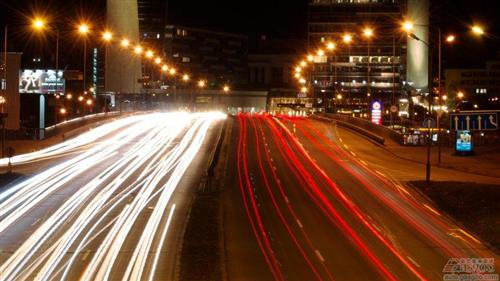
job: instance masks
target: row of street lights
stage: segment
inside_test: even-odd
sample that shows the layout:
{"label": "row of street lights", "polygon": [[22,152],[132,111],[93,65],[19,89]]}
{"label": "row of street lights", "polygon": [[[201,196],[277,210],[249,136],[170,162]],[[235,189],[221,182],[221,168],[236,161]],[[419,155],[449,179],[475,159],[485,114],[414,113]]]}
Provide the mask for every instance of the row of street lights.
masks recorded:
{"label": "row of street lights", "polygon": [[[137,56],[142,56],[153,61],[154,65],[158,66],[160,71],[166,75],[172,77],[176,77],[179,72],[178,72],[176,68],[165,63],[163,58],[159,56],[156,56],[154,50],[150,49],[146,49],[140,44],[133,45],[131,41],[126,38],[122,38],[119,42],[119,46],[124,50],[129,49]],[[59,73],[59,54],[60,30],[55,26],[49,25],[46,20],[40,17],[36,17],[32,20],[31,25],[32,29],[39,32],[50,29],[56,32],[56,48],[55,63],[56,73]],[[88,35],[92,33],[92,27],[87,23],[84,22],[76,25],[76,31],[83,39],[84,46],[83,55],[83,93],[87,92],[86,78],[87,48]],[[4,40],[4,73],[5,89],[7,82],[7,57],[8,35],[8,30],[9,24],[5,25]],[[115,42],[115,35],[109,30],[104,30],[101,34],[101,39],[106,45],[106,53],[105,57],[107,58],[108,45]],[[184,73],[178,76],[184,83],[186,83],[192,80],[190,74]],[[204,79],[200,79],[197,84],[199,88],[204,88],[208,86],[208,82]],[[231,88],[227,84],[222,87],[223,92],[229,92]],[[5,100],[5,95],[0,96]],[[106,59],[104,64],[108,64]],[[57,80],[56,82],[56,90],[57,88]]]}

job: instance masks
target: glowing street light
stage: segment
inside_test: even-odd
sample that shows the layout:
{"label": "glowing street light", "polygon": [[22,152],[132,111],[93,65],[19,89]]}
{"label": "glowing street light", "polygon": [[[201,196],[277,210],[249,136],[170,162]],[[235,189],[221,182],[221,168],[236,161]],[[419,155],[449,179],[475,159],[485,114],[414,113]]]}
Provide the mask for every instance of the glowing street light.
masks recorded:
{"label": "glowing street light", "polygon": [[152,50],[148,50],[146,53],[146,57],[148,58],[152,58],[154,56],[154,52]]}
{"label": "glowing street light", "polygon": [[325,53],[322,49],[318,49],[320,50],[317,50],[317,55],[321,57],[325,55]]}
{"label": "glowing street light", "polygon": [[104,33],[103,31],[102,38],[105,42],[110,42],[112,40],[113,36],[113,34],[109,31],[105,31]]}
{"label": "glowing street light", "polygon": [[446,42],[451,43],[453,43],[455,41],[456,37],[453,35],[449,35],[448,37],[447,35]]}
{"label": "glowing street light", "polygon": [[86,102],[87,105],[90,106],[94,103],[93,102],[91,99],[88,99]]}
{"label": "glowing street light", "polygon": [[471,29],[474,34],[479,35],[479,36],[484,35],[485,31],[484,30],[481,26],[477,25],[473,25]]}
{"label": "glowing street light", "polygon": [[168,65],[164,64],[166,65],[163,65],[161,69],[162,69],[163,72],[167,72],[169,69]]}
{"label": "glowing street light", "polygon": [[306,61],[301,61],[300,66],[302,67],[306,67],[307,63]]}
{"label": "glowing street light", "polygon": [[464,94],[463,92],[458,92],[457,95],[458,100],[459,99],[463,99],[465,95]]}
{"label": "glowing street light", "polygon": [[230,91],[230,87],[226,85],[223,87],[223,91],[227,93],[228,92]]}
{"label": "glowing street light", "polygon": [[351,43],[353,38],[352,39],[352,35],[348,34],[345,34],[343,37],[343,42],[347,44]]}
{"label": "glowing street light", "polygon": [[169,74],[173,76],[174,75],[177,73],[176,69],[172,68],[169,70]]}
{"label": "glowing street light", "polygon": [[301,74],[299,73],[295,73],[294,77],[298,79],[302,78],[301,77]]}
{"label": "glowing street light", "polygon": [[365,28],[363,31],[363,33],[364,37],[369,38],[370,38],[374,36],[374,32],[373,29],[369,28]]}
{"label": "glowing street light", "polygon": [[299,81],[300,84],[306,84],[306,80],[304,78],[300,78]]}
{"label": "glowing street light", "polygon": [[413,22],[407,21],[405,21],[402,25],[403,30],[407,32],[408,32],[408,33],[413,31],[415,27]]}
{"label": "glowing street light", "polygon": [[296,73],[301,73],[302,69],[301,67],[296,67],[295,70]]}
{"label": "glowing street light", "polygon": [[339,94],[335,97],[339,100],[343,100],[341,99],[343,98],[341,94]]}
{"label": "glowing street light", "polygon": [[66,115],[67,111],[65,108],[61,108],[60,110],[60,114],[64,115],[65,113]]}
{"label": "glowing street light", "polygon": [[72,94],[67,94],[66,97],[69,101],[70,100],[72,99]]}
{"label": "glowing street light", "polygon": [[182,77],[182,80],[186,82],[190,80],[190,78],[188,74],[184,74]]}
{"label": "glowing street light", "polygon": [[83,35],[87,35],[85,34],[89,33],[90,29],[88,25],[84,23],[83,23],[78,26],[78,32]]}
{"label": "glowing street light", "polygon": [[162,59],[158,57],[155,59],[155,63],[157,64],[161,64],[162,60]]}
{"label": "glowing street light", "polygon": [[334,43],[332,42],[328,42],[327,44],[327,48],[328,50],[333,51],[335,48],[336,47]]}
{"label": "glowing street light", "polygon": [[41,30],[45,28],[46,24],[44,19],[40,18],[36,18],[32,21],[32,25],[35,30]]}
{"label": "glowing street light", "polygon": [[128,48],[130,44],[130,41],[128,39],[124,38],[123,40],[122,38],[121,45],[123,48]]}
{"label": "glowing street light", "polygon": [[206,82],[204,80],[200,80],[198,83],[198,85],[200,88],[204,88],[206,86]]}
{"label": "glowing street light", "polygon": [[307,59],[309,62],[313,62],[314,60],[314,56],[310,55],[309,56],[308,54]]}
{"label": "glowing street light", "polygon": [[302,87],[301,90],[302,93],[307,93],[308,90],[307,87]]}
{"label": "glowing street light", "polygon": [[135,47],[134,50],[135,54],[139,55],[143,53],[143,47],[139,45]]}
{"label": "glowing street light", "polygon": [[83,96],[79,96],[78,99],[78,101],[82,102],[84,99],[84,97]]}

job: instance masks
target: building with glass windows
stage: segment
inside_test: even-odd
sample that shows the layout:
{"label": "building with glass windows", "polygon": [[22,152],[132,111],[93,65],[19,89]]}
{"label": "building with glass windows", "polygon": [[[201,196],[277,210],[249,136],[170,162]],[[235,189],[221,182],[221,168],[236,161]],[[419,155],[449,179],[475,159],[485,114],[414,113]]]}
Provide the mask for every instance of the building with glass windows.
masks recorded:
{"label": "building with glass windows", "polygon": [[[315,97],[316,107],[330,109],[336,104],[337,108],[343,108],[346,112],[364,114],[373,100],[381,100],[387,109],[392,105],[399,105],[400,111],[405,112],[407,107],[408,98],[401,98],[404,88],[411,91],[418,92],[427,90],[427,69],[427,46],[420,46],[422,42],[410,42],[418,44],[418,48],[412,47],[410,55],[406,34],[401,29],[401,22],[410,15],[410,10],[414,10],[417,6],[422,10],[428,10],[428,5],[423,5],[428,1],[400,0],[311,0],[309,5],[308,22],[308,40],[309,50],[323,49],[326,55],[313,54],[315,63],[311,75],[310,84],[310,93]],[[426,24],[428,29],[428,13],[411,15],[413,21]],[[327,51],[327,45],[330,41],[336,45],[334,51]],[[416,76],[414,69],[418,62],[419,66]],[[420,34],[421,38],[427,38],[425,34]],[[407,60],[408,56],[412,56],[412,60]]]}

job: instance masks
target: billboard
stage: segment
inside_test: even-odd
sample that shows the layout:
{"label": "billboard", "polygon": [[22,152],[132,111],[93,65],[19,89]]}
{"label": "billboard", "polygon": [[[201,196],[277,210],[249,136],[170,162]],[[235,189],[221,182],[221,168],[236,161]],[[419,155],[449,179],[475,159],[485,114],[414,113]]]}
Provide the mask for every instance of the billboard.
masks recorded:
{"label": "billboard", "polygon": [[460,130],[462,131],[457,131],[456,143],[456,147],[455,147],[457,152],[463,152],[467,153],[472,152],[473,149],[471,132],[466,130]]}
{"label": "billboard", "polygon": [[374,100],[371,105],[371,117],[372,123],[379,124],[377,125],[382,125],[382,105],[381,101],[377,100]]}
{"label": "billboard", "polygon": [[19,92],[22,93],[45,94],[52,93],[63,93],[65,89],[65,81],[63,77],[63,71],[59,71],[56,75],[56,70],[42,70],[39,69],[35,70],[21,70],[19,78]]}

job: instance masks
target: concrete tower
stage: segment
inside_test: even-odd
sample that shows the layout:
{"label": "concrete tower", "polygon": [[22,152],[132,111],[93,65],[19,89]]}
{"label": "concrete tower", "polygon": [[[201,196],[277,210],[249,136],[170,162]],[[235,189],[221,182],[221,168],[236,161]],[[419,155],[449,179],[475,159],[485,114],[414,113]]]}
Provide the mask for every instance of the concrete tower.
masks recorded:
{"label": "concrete tower", "polygon": [[[107,52],[107,64],[105,76],[105,90],[109,91],[125,93],[136,93],[140,91],[140,87],[138,80],[142,75],[141,62],[140,58],[133,57],[130,51],[124,50],[117,43],[109,45]],[[107,0],[107,24],[114,33],[114,40],[120,40],[124,37],[135,43],[139,42],[139,28],[138,7],[137,0]]]}
{"label": "concrete tower", "polygon": [[[412,87],[423,92],[428,92],[429,86],[429,49],[427,45],[420,41],[408,38],[407,57],[407,80]],[[429,0],[408,0],[407,5],[408,8],[407,19],[415,23],[415,27],[414,34],[423,41],[429,43]]]}

